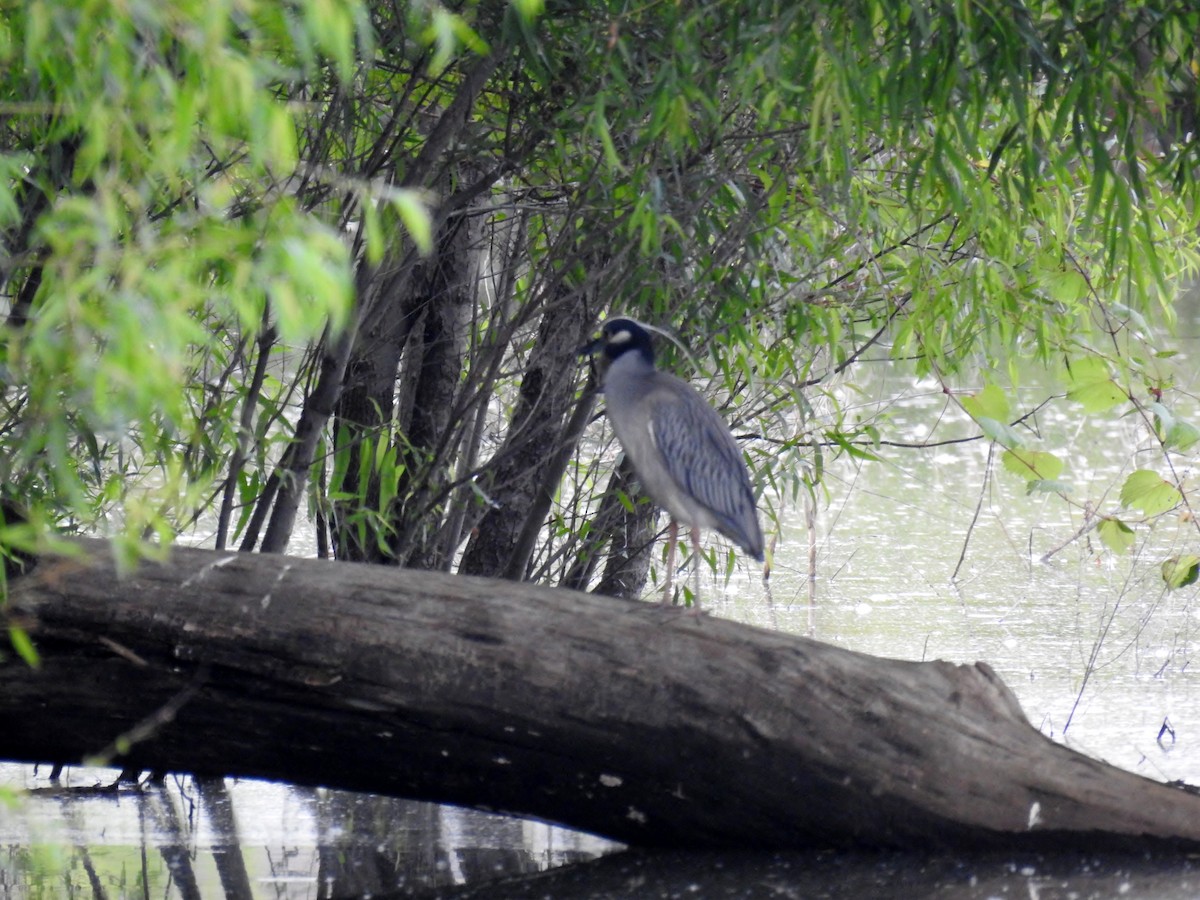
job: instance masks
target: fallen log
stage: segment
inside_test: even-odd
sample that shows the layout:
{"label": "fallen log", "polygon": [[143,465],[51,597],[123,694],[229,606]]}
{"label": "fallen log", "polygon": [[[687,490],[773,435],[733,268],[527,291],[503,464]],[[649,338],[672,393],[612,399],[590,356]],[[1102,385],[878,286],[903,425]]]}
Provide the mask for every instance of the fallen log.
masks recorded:
{"label": "fallen log", "polygon": [[810,846],[925,847],[1131,847],[1161,841],[1200,846],[1200,796],[1128,773],[1055,744],[1028,725],[1014,696],[986,664],[914,663],[872,657],[801,638],[645,604],[513,583],[375,566],[176,548],[165,561],[122,574],[102,542],[80,541],[79,556],[41,559],[31,573],[11,580],[5,615],[34,637],[41,663],[33,669],[9,653],[0,664],[0,759],[72,764],[101,753],[121,767],[272,779],[479,807],[538,817],[640,846],[792,848]]}

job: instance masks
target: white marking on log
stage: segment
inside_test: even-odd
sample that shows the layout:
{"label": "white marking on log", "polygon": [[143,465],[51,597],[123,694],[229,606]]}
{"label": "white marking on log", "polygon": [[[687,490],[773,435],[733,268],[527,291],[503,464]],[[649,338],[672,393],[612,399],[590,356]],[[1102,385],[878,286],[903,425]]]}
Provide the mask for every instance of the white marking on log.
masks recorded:
{"label": "white marking on log", "polygon": [[1030,807],[1027,830],[1032,830],[1036,825],[1041,824],[1040,803],[1035,800]]}
{"label": "white marking on log", "polygon": [[[273,584],[273,589],[281,583],[288,571],[292,568],[292,564],[285,564],[278,573]],[[269,607],[272,599],[272,591],[268,591],[262,598],[260,602],[261,607],[264,611]]]}
{"label": "white marking on log", "polygon": [[180,588],[186,588],[193,584],[198,582],[207,576],[210,571],[217,569],[235,561],[237,555],[230,555],[215,561],[203,567],[194,574],[181,583]]}

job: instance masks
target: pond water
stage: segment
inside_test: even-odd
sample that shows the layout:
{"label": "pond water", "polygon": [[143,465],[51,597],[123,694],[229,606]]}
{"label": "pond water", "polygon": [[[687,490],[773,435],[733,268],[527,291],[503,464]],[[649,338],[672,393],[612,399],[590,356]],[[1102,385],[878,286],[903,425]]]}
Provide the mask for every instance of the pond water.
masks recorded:
{"label": "pond water", "polygon": [[[1064,398],[1040,411],[1035,424],[1046,446],[1066,457],[1071,502],[1055,494],[1028,494],[983,441],[914,448],[882,446],[882,463],[841,460],[827,472],[829,494],[816,508],[813,580],[804,510],[796,510],[780,535],[769,594],[748,569],[739,569],[729,584],[709,582],[703,596],[712,614],[802,634],[880,656],[990,663],[1017,695],[1031,723],[1056,740],[1152,779],[1200,784],[1200,678],[1194,665],[1200,621],[1196,586],[1168,592],[1160,575],[1161,560],[1181,552],[1200,553],[1200,534],[1186,516],[1137,526],[1132,550],[1115,555],[1084,527],[1087,504],[1115,513],[1120,483],[1133,468],[1163,468],[1140,420],[1099,418],[1083,424]],[[0,770],[0,900],[49,897],[274,898],[281,900],[372,895],[505,897],[1061,896],[1200,897],[1200,877],[1192,860],[1011,857],[973,859],[731,854],[629,854],[598,838],[536,823],[421,803],[246,781],[198,782],[185,778],[114,787],[117,771],[70,768],[54,781],[48,768],[8,764]],[[971,424],[938,384],[878,375],[859,399],[864,417],[888,409],[885,438],[900,444],[950,440],[972,434]],[[1196,376],[1178,360],[1172,401],[1180,414],[1200,423]],[[496,887],[491,878],[556,869],[534,880]],[[1193,338],[1182,339],[1187,358],[1196,358]],[[1032,404],[1043,393],[1031,388],[1022,395]],[[982,385],[963,382],[951,387],[969,392]],[[1193,467],[1194,454],[1175,463]]]}
{"label": "pond water", "polygon": [[51,768],[0,764],[0,782],[25,791],[0,813],[0,898],[53,898],[63,896],[122,898],[283,898],[354,897],[399,891],[409,893],[550,868],[599,856],[620,846],[588,835],[539,823],[427,803],[246,780],[169,776],[160,781],[118,784],[118,770],[87,768],[65,769],[55,781]]}
{"label": "pond water", "polygon": [[[773,604],[744,589],[729,599],[726,615],[756,624],[799,633],[875,655],[912,659],[986,660],[1016,693],[1030,722],[1055,740],[1152,778],[1200,783],[1200,674],[1191,663],[1200,649],[1200,607],[1195,586],[1169,592],[1160,573],[1163,559],[1200,548],[1200,534],[1185,515],[1137,528],[1134,549],[1121,555],[1106,550],[1093,531],[1084,533],[1084,509],[1049,493],[1026,494],[1024,483],[988,460],[989,446],[978,442],[931,451],[881,449],[886,461],[834,473],[841,484],[817,519],[815,603],[809,604],[808,557],[783,553],[772,579]],[[1115,514],[1120,482],[1134,467],[1162,468],[1148,453],[1133,450],[1147,445],[1135,419],[1126,419],[1116,434],[1080,428],[1058,451],[1071,459],[1066,474],[1075,497]],[[954,418],[965,419],[937,388],[911,384],[896,440],[921,440],[930,421],[939,421],[943,439],[956,433]],[[1048,444],[1076,419],[1053,406],[1039,416]],[[806,538],[800,526],[784,530],[790,546],[802,545]]]}

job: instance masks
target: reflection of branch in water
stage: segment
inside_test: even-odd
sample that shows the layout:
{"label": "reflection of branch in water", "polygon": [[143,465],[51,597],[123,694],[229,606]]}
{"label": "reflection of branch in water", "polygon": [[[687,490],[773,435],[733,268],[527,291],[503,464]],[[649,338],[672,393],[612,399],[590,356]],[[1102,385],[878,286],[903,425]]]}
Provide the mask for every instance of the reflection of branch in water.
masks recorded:
{"label": "reflection of branch in water", "polygon": [[214,833],[212,852],[226,900],[252,900],[253,893],[233,812],[231,799],[223,777],[206,777],[196,776],[193,781]]}
{"label": "reflection of branch in water", "polygon": [[[80,814],[78,806],[68,801],[60,805],[64,818],[68,825],[75,854],[82,865],[92,891],[92,897],[104,900],[107,896],[103,883],[97,871],[84,837],[88,832]],[[74,880],[68,875],[68,882]]]}
{"label": "reflection of branch in water", "polygon": [[[182,900],[201,900],[202,896],[197,875],[192,860],[191,845],[195,837],[194,815],[189,815],[186,826],[170,795],[161,783],[149,783],[149,789],[141,795],[139,810],[142,817],[143,837],[141,844],[142,856],[142,876],[145,884],[150,885],[150,869],[146,846],[157,844],[160,855],[168,870],[172,881]],[[151,833],[145,832],[148,824]]]}
{"label": "reflection of branch in water", "polygon": [[190,683],[156,710],[144,718],[123,734],[117,736],[109,746],[85,760],[85,765],[104,767],[110,766],[113,758],[128,753],[132,746],[153,737],[157,731],[174,720],[181,709],[196,695],[210,673],[208,664],[203,664],[197,670]]}

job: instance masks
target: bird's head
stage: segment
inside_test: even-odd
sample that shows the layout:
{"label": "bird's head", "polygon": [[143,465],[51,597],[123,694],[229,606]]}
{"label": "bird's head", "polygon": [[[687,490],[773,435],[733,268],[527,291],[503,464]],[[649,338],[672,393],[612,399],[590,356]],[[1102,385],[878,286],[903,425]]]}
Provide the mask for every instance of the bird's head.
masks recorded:
{"label": "bird's head", "polygon": [[614,318],[605,322],[598,338],[579,348],[578,355],[589,357],[601,355],[606,363],[610,363],[630,352],[639,354],[645,362],[653,366],[654,358],[651,336],[647,328],[633,319],[625,318]]}

